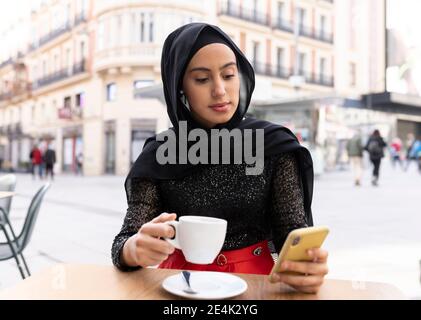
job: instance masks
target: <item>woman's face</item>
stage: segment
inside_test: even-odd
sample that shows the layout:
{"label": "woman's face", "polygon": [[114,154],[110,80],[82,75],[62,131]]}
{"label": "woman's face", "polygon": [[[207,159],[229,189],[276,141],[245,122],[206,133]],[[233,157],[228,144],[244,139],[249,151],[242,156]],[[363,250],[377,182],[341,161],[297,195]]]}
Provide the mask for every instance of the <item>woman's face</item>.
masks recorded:
{"label": "woman's face", "polygon": [[219,43],[214,43],[205,46],[198,50],[189,63],[183,78],[183,90],[188,100],[193,118],[206,127],[211,128],[218,124],[226,123],[232,118],[238,106],[239,100],[240,81],[234,52],[226,45]]}

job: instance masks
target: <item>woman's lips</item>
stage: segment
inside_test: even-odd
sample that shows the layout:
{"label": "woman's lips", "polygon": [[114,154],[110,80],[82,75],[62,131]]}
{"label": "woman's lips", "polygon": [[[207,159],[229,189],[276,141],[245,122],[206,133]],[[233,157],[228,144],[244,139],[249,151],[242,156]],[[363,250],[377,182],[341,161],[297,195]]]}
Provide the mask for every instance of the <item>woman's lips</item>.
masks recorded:
{"label": "woman's lips", "polygon": [[229,103],[218,104],[210,106],[211,109],[217,112],[224,112],[228,111],[229,107],[230,107],[230,103],[228,102]]}

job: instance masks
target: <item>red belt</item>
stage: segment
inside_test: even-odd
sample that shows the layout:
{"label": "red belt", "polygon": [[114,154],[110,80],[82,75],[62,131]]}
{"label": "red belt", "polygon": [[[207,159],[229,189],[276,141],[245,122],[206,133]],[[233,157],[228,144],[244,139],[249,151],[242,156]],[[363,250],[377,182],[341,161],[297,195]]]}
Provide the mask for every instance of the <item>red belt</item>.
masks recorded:
{"label": "red belt", "polygon": [[273,266],[273,260],[268,247],[268,241],[266,240],[241,249],[222,251],[210,265],[198,265],[187,262],[181,250],[176,249],[173,254],[170,255],[169,258],[160,264],[159,268],[180,269],[205,270],[212,271],[219,271],[245,273],[251,273],[268,274]]}
{"label": "red belt", "polygon": [[[221,251],[212,263],[221,266],[226,264],[235,263],[246,261],[262,256],[265,254],[270,254],[268,247],[268,241],[266,240],[255,244],[241,249]],[[176,248],[173,255],[176,255],[184,257],[182,251]]]}

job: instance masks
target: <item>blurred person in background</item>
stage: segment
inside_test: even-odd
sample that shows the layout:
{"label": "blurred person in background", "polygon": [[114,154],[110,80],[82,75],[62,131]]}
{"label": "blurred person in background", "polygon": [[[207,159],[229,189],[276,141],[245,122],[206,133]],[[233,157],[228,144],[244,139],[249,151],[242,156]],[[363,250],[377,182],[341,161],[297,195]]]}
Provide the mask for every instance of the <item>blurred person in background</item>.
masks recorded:
{"label": "blurred person in background", "polygon": [[413,133],[409,133],[407,136],[407,139],[405,144],[406,154],[406,158],[405,171],[407,171],[412,161],[416,161],[415,157],[413,152],[412,152],[415,141],[415,137]]}
{"label": "blurred person in background", "polygon": [[347,143],[346,147],[348,155],[354,175],[354,180],[355,186],[360,186],[361,182],[363,166],[363,152],[364,148],[363,147],[361,135],[359,131],[356,131],[353,136]]}
{"label": "blurred person in background", "polygon": [[76,157],[76,175],[83,175],[83,153],[81,152],[79,152]]}
{"label": "blurred person in background", "polygon": [[373,165],[372,182],[372,186],[378,186],[379,177],[381,161],[384,156],[384,148],[388,145],[384,141],[380,134],[379,130],[375,129],[369,138],[366,145],[364,149],[369,153],[370,160]]}
{"label": "blurred person in background", "polygon": [[30,153],[30,157],[32,166],[32,171],[31,169],[33,179],[35,179],[36,175],[36,171],[38,170],[39,177],[42,181],[43,177],[43,159],[41,151],[36,144],[31,151]]}
{"label": "blurred person in background", "polygon": [[51,180],[54,180],[54,165],[56,161],[56,153],[52,148],[50,144],[48,144],[47,149],[44,154],[44,159],[46,170],[46,179],[50,173]]}
{"label": "blurred person in background", "polygon": [[401,158],[402,144],[402,140],[397,137],[393,139],[390,145],[389,151],[390,151],[391,160],[393,168],[394,168],[396,167],[396,163],[400,163],[399,164],[402,169],[404,169],[403,163]]}
{"label": "blurred person in background", "polygon": [[418,170],[421,174],[421,140],[415,140],[411,146],[411,148],[409,154],[410,159],[414,160],[418,165]]}

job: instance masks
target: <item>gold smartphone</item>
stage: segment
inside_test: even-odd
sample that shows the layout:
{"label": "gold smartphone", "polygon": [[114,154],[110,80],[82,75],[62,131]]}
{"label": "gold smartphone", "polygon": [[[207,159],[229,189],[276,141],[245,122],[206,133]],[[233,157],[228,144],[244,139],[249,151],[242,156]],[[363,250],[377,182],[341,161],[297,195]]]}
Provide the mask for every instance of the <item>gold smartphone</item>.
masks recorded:
{"label": "gold smartphone", "polygon": [[[307,250],[315,248],[320,248],[322,245],[329,232],[328,227],[324,226],[318,226],[316,227],[312,227],[297,229],[290,232],[279,254],[278,259],[273,268],[269,276],[269,281],[274,282],[273,278],[272,278],[275,273],[279,271],[282,261],[310,261],[313,259],[307,254]],[[298,273],[292,272],[285,272],[291,274],[296,274]]]}

